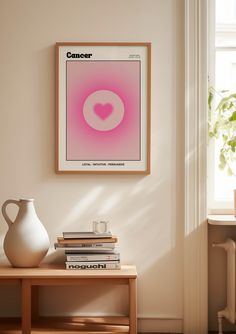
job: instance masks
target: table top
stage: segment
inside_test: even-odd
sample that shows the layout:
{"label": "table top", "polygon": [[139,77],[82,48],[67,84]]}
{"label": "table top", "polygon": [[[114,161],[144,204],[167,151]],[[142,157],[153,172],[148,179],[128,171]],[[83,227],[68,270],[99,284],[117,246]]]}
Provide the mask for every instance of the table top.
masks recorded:
{"label": "table top", "polygon": [[0,279],[13,278],[18,278],[16,279],[23,278],[133,278],[137,277],[137,273],[135,265],[122,265],[121,269],[113,270],[73,270],[65,269],[65,264],[43,264],[36,268],[14,268],[11,266],[0,266]]}

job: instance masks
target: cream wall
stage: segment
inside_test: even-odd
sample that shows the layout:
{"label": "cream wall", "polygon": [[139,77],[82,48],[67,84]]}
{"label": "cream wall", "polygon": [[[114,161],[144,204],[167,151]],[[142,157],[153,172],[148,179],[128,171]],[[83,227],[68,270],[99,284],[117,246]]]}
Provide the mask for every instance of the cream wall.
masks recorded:
{"label": "cream wall", "polygon": [[[183,312],[183,214],[184,186],[183,177],[184,157],[184,120],[183,95],[184,63],[183,56],[184,33],[183,29],[184,15],[183,0],[49,0],[0,0],[0,39],[1,43],[0,64],[0,150],[1,154],[0,173],[0,204],[9,198],[34,197],[37,211],[49,234],[52,246],[45,262],[63,259],[53,248],[56,237],[66,230],[88,229],[88,224],[95,219],[102,218],[110,220],[112,231],[119,237],[119,241],[122,263],[133,263],[137,265],[138,275],[138,301],[139,329],[146,330],[181,331]],[[55,137],[55,43],[61,41],[97,41],[152,42],[152,81],[151,172],[150,176],[124,175],[56,175],[54,171]],[[105,304],[102,292],[94,292],[73,290],[73,296],[77,293],[82,301],[79,306],[84,313],[98,309],[100,313],[109,312],[121,313],[127,311],[123,304],[126,295],[118,288],[116,292],[116,304],[110,291]],[[64,289],[42,289],[40,307],[42,313],[76,313],[76,303],[71,305],[71,291]],[[19,294],[15,302],[10,302],[18,292],[11,290],[7,305],[0,306],[0,315],[19,314]],[[7,230],[7,226],[2,216],[0,227],[1,243]],[[6,262],[2,247],[0,251],[1,261]],[[89,299],[84,304],[81,294]],[[2,297],[6,293],[6,289],[1,289]],[[63,306],[59,303],[63,297]]]}

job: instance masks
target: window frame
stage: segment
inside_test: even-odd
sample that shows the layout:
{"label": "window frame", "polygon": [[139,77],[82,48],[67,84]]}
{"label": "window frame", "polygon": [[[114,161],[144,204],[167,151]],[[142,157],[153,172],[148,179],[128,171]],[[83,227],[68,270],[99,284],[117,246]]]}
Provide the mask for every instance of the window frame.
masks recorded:
{"label": "window frame", "polygon": [[[209,0],[208,23],[208,81],[209,87],[215,87],[215,74],[216,52],[223,51],[236,51],[236,46],[216,46],[216,35],[218,31],[218,34],[235,34],[236,37],[236,24],[229,23],[227,27],[223,24],[217,26],[221,28],[218,30],[216,29],[216,0]],[[218,159],[215,154],[215,144],[214,140],[208,140],[207,157],[207,187],[208,191],[207,198],[207,206],[209,214],[233,214],[234,210],[233,209],[233,191],[232,194],[232,200],[217,200],[215,197],[215,175],[214,170],[216,162],[216,159]],[[234,32],[232,31],[234,26],[235,29]]]}

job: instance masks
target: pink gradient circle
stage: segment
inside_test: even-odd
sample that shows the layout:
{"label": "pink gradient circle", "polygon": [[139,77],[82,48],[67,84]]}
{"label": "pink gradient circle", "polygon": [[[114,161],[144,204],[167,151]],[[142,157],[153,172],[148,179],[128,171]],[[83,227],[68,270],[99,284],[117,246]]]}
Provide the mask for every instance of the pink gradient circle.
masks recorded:
{"label": "pink gradient circle", "polygon": [[123,119],[124,115],[124,104],[121,98],[115,93],[109,90],[97,90],[88,96],[85,101],[83,107],[83,114],[85,119],[89,126],[99,131],[107,131],[111,130],[115,128],[120,124]]}

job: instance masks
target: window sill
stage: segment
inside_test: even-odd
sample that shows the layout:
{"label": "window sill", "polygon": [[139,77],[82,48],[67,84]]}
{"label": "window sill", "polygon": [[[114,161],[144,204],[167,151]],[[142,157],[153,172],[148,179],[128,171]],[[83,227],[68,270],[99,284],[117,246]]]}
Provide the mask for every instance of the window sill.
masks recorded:
{"label": "window sill", "polygon": [[208,224],[212,225],[227,226],[231,226],[236,225],[236,217],[233,215],[208,215],[207,220],[208,220]]}

